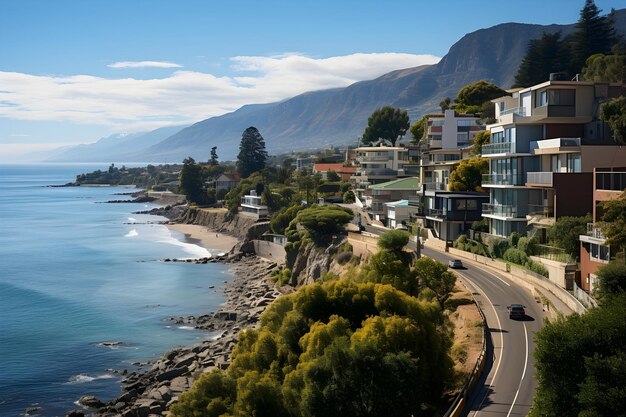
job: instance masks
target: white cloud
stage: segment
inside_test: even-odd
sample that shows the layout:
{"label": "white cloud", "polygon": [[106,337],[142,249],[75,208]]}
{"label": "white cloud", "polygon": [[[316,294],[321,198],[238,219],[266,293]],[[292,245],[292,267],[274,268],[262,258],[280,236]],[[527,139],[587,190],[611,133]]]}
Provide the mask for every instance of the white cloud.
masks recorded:
{"label": "white cloud", "polygon": [[169,62],[151,61],[122,61],[106,65],[107,67],[114,68],[141,68],[145,67],[166,68],[182,68],[182,66],[178,64]]}
{"label": "white cloud", "polygon": [[347,86],[358,81],[371,79],[393,70],[438,62],[439,58],[434,56],[391,53],[376,54],[359,54],[319,59],[293,54],[270,57],[242,56],[231,58],[233,76],[215,76],[209,73],[179,70],[164,78],[147,79],[119,78],[112,79],[86,75],[76,75],[59,77],[34,75],[12,72],[0,72],[0,117],[22,120],[63,121],[74,123],[104,125],[115,131],[134,131],[171,124],[190,123],[235,110],[245,104],[274,102],[308,91]]}

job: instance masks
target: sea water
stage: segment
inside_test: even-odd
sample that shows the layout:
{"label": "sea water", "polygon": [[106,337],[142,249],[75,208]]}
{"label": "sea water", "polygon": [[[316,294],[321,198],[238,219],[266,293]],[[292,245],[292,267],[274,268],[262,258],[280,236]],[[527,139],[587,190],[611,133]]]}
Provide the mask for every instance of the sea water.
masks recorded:
{"label": "sea water", "polygon": [[154,359],[175,346],[192,344],[212,335],[166,320],[173,316],[205,314],[216,309],[224,299],[220,287],[231,278],[224,265],[161,262],[165,258],[191,258],[208,256],[209,250],[185,241],[184,236],[156,223],[164,218],[134,213],[154,208],[151,204],[129,203],[115,204],[102,202],[131,198],[116,194],[132,191],[127,188],[113,187],[47,187],[73,181],[76,175],[106,166],[82,165],[65,166],[59,165],[16,166],[0,165],[0,416],[20,416],[30,407],[40,407],[39,416],[64,416],[67,411],[79,407],[74,403],[83,395],[94,395],[105,401],[121,394],[120,376],[111,370],[135,369],[137,362]]}

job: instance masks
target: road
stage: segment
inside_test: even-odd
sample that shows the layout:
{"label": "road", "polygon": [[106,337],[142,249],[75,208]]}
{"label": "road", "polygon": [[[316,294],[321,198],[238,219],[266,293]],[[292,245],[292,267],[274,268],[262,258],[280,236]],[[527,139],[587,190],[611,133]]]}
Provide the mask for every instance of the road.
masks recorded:
{"label": "road", "polygon": [[[504,274],[475,263],[463,260],[465,268],[455,270],[471,290],[485,315],[488,328],[487,349],[487,363],[479,383],[468,401],[464,416],[475,417],[500,416],[509,417],[527,415],[531,406],[536,384],[532,353],[535,347],[533,336],[542,326],[544,315],[541,304],[537,303],[528,290],[517,285]],[[510,320],[506,306],[513,303],[526,305],[526,320]],[[446,263],[453,258],[448,254],[423,247],[421,254]],[[366,231],[379,235],[385,230],[367,225]]]}

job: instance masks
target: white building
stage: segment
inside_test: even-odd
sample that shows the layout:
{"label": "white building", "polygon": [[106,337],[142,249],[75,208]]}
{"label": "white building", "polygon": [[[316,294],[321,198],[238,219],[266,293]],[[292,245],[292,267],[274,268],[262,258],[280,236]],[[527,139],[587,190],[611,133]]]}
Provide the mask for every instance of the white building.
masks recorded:
{"label": "white building", "polygon": [[258,196],[255,190],[250,190],[250,194],[244,196],[241,200],[241,214],[253,217],[260,218],[265,218],[269,216],[268,206],[262,205],[262,200],[260,196]]}

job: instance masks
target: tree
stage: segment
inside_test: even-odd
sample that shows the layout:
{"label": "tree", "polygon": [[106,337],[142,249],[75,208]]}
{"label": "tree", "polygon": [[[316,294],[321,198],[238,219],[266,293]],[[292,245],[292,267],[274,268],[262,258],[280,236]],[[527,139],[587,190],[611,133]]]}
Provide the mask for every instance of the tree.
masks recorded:
{"label": "tree", "polygon": [[585,66],[582,71],[582,76],[585,81],[602,82],[626,82],[626,51],[620,50],[614,47],[613,54],[608,55],[600,54],[595,54],[586,59]]}
{"label": "tree", "polygon": [[404,136],[406,132],[410,127],[408,113],[404,110],[398,109],[390,106],[386,106],[374,111],[368,120],[368,125],[362,137],[362,143],[371,145],[381,140],[386,140],[394,147],[398,138]]}
{"label": "tree", "polygon": [[293,238],[301,237],[301,233],[299,227],[303,228],[310,237],[319,245],[328,244],[334,235],[344,230],[344,225],[354,218],[352,210],[337,206],[322,206],[314,205],[298,212],[294,220],[290,222],[289,226],[286,231],[287,236]]}
{"label": "tree", "polygon": [[302,205],[294,205],[292,206],[283,208],[275,213],[272,217],[270,223],[270,228],[273,233],[280,234],[284,234],[286,229],[289,225],[293,219],[295,219],[298,213],[306,207]]}
{"label": "tree", "polygon": [[355,202],[355,196],[353,191],[351,190],[347,190],[343,195],[343,202],[347,204],[351,204]]}
{"label": "tree", "polygon": [[471,154],[479,157],[482,153],[482,146],[486,144],[490,143],[491,137],[491,132],[487,130],[484,130],[479,132],[474,136],[473,145],[471,150]]}
{"label": "tree", "polygon": [[265,149],[265,142],[262,136],[255,127],[249,127],[243,132],[240,144],[239,151],[237,158],[237,168],[243,178],[247,177],[253,173],[261,170],[265,167],[265,163],[268,155]]}
{"label": "tree", "polygon": [[583,8],[580,12],[580,18],[576,25],[576,30],[571,36],[570,40],[571,48],[570,73],[573,74],[579,73],[585,64],[588,57],[595,54],[609,54],[617,39],[613,25],[613,13],[607,16],[599,16],[602,10],[598,8],[593,0],[586,0]]}
{"label": "tree", "polygon": [[586,234],[587,228],[587,223],[592,222],[591,215],[581,217],[567,216],[557,219],[553,226],[548,231],[548,236],[552,244],[566,251],[566,252],[574,257],[578,258],[580,249],[579,236]]}
{"label": "tree", "polygon": [[439,103],[440,108],[442,113],[446,112],[444,111],[450,109],[451,104],[451,100],[450,97],[447,97]]}
{"label": "tree", "polygon": [[331,170],[327,171],[326,177],[328,181],[335,182],[340,181],[340,177],[334,170]]}
{"label": "tree", "polygon": [[481,80],[465,86],[458,91],[457,96],[454,100],[454,110],[461,113],[482,113],[485,104],[492,106],[490,102],[493,99],[505,96],[509,94],[498,86],[485,80]]}
{"label": "tree", "polygon": [[183,162],[183,166],[179,175],[179,190],[186,196],[187,201],[198,204],[204,204],[203,186],[202,169],[200,165],[196,163],[194,159],[188,156]]}
{"label": "tree", "polygon": [[209,164],[212,165],[218,165],[218,157],[216,149],[217,149],[217,146],[213,146],[215,147],[212,147],[210,153],[210,157]]}
{"label": "tree", "polygon": [[602,230],[607,239],[607,244],[612,248],[612,252],[615,253],[620,250],[626,250],[626,190],[617,198],[612,200],[608,200],[601,203],[601,207],[603,211],[602,222]]}
{"label": "tree", "polygon": [[607,264],[602,266],[595,272],[598,277],[598,286],[596,289],[596,297],[602,302],[606,299],[626,292],[626,266],[624,263],[616,261],[612,261]]}
{"label": "tree", "polygon": [[621,96],[602,104],[600,108],[600,119],[606,122],[609,126],[613,135],[613,139],[617,144],[624,145],[626,144],[626,97]]}
{"label": "tree", "polygon": [[561,72],[567,70],[567,66],[569,55],[569,48],[561,38],[561,32],[551,34],[545,33],[538,39],[534,39],[529,41],[526,53],[515,76],[515,82],[514,87],[527,87],[548,81],[550,73]]}
{"label": "tree", "polygon": [[482,175],[488,173],[489,169],[489,164],[487,158],[473,157],[469,159],[462,160],[456,168],[450,174],[450,182],[449,186],[451,191],[471,191],[484,192],[481,187]]}
{"label": "tree", "polygon": [[411,136],[411,142],[418,145],[423,138],[425,134],[427,126],[427,116],[423,116],[421,119],[413,123],[410,128]]}
{"label": "tree", "polygon": [[442,310],[444,310],[445,302],[450,296],[456,284],[456,275],[453,273],[448,271],[447,265],[427,257],[420,257],[415,263],[415,271],[416,271],[422,286],[430,289],[434,293],[439,304]]}

